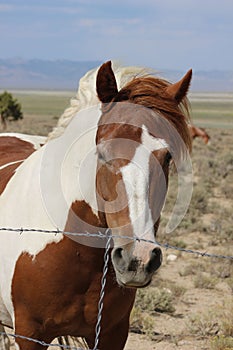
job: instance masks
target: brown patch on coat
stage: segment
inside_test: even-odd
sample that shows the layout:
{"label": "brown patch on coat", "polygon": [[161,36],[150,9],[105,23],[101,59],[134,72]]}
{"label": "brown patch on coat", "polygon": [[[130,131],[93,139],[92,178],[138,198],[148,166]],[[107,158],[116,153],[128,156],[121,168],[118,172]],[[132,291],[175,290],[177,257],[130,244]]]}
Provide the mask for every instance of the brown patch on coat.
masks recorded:
{"label": "brown patch on coat", "polygon": [[[11,136],[0,136],[0,166],[7,166],[1,169],[0,170],[0,195],[3,192],[7,184],[11,178],[14,174],[16,169],[21,165],[23,161],[31,155],[35,150],[33,144],[19,139],[19,138]],[[9,164],[13,162],[18,162],[14,164]]]}
{"label": "brown patch on coat", "polygon": [[[94,346],[95,333],[102,274],[104,249],[90,247],[77,243],[65,236],[60,242],[48,244],[35,258],[26,253],[22,253],[16,264],[12,285],[12,296],[17,327],[15,331],[20,334],[44,340],[49,342],[54,338],[60,335],[82,336],[88,341],[90,349]],[[115,344],[111,349],[119,349],[119,341],[123,344],[126,340],[128,331],[127,323],[135,296],[135,290],[120,288],[115,280],[115,274],[111,264],[107,276],[107,283],[105,289],[105,293],[102,323],[102,331],[100,335],[100,349],[107,350],[112,340]],[[31,349],[30,342],[19,340],[20,347],[26,350]]]}
{"label": "brown patch on coat", "polygon": [[[101,213],[97,216],[93,211],[91,207],[83,200],[79,201],[77,200],[73,202],[69,210],[69,211],[65,228],[65,232],[83,233],[85,232],[94,233],[99,232],[103,232],[107,227],[103,213]],[[94,238],[83,236],[76,236],[78,237],[71,236],[72,239],[82,244],[89,246],[101,247],[105,247],[106,241],[98,238]]]}
{"label": "brown patch on coat", "polygon": [[0,136],[0,166],[1,166],[8,163],[20,160],[25,159],[31,154],[35,151],[34,145],[28,142],[22,140],[14,136]]}

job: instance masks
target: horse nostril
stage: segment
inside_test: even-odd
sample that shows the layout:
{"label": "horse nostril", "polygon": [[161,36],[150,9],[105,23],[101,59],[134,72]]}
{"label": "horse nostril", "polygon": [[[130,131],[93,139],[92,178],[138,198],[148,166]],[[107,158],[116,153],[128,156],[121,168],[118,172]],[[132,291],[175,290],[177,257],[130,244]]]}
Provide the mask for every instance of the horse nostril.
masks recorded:
{"label": "horse nostril", "polygon": [[122,254],[123,248],[116,248],[114,251],[113,256],[114,254],[114,259],[117,260],[123,259],[121,258],[123,257]]}
{"label": "horse nostril", "polygon": [[157,247],[152,250],[150,259],[147,265],[146,266],[146,270],[148,273],[152,273],[156,271],[160,266],[162,262],[162,253],[160,248]]}
{"label": "horse nostril", "polygon": [[123,256],[123,248],[117,248],[113,250],[113,254],[112,256],[113,262],[118,271],[122,274],[126,267],[126,263],[125,260]]}

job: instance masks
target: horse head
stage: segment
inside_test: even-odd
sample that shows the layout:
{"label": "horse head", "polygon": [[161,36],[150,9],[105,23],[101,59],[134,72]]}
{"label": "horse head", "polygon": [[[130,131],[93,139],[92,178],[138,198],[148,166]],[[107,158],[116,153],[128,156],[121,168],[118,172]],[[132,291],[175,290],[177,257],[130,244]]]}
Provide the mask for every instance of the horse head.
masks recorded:
{"label": "horse head", "polygon": [[[191,143],[185,115],[180,105],[186,105],[186,95],[190,84],[192,72],[190,70],[178,83],[170,84],[163,80],[152,77],[142,77],[134,79],[119,91],[110,61],[100,67],[97,76],[97,92],[99,99],[102,103],[101,115],[96,136],[97,153],[98,157],[96,178],[97,200],[101,219],[112,232],[114,244],[112,252],[112,262],[115,270],[118,283],[123,286],[132,287],[143,287],[149,284],[154,274],[161,264],[162,260],[162,251],[155,243],[155,238],[159,225],[160,215],[165,199],[168,185],[169,165],[173,158],[179,157],[182,152],[182,148],[190,148]],[[176,141],[179,137],[181,142]]]}

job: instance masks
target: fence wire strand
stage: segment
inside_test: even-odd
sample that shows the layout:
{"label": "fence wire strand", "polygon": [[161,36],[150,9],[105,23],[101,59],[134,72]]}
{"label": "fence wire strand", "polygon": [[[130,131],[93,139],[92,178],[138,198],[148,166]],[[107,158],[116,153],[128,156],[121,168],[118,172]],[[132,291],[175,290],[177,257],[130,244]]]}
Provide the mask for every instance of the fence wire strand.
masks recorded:
{"label": "fence wire strand", "polygon": [[[161,248],[174,250],[182,252],[196,255],[204,257],[213,258],[226,259],[233,260],[233,256],[224,255],[218,254],[213,254],[206,252],[201,252],[196,250],[188,249],[183,248],[171,245],[168,243],[162,243],[155,240],[150,240],[142,238],[129,236],[124,235],[124,236],[115,235],[111,235],[111,238],[119,238],[123,239],[149,243],[155,244],[156,246],[160,246]],[[39,233],[44,233],[57,235],[58,234],[63,234],[69,236],[75,236],[95,238],[99,238],[106,241],[106,245],[109,236],[100,232],[95,233],[83,232],[78,233],[74,232],[63,231],[58,229],[54,230],[48,230],[33,228],[14,228],[0,227],[0,232],[2,231],[17,232],[21,234],[30,232]]]}
{"label": "fence wire strand", "polygon": [[36,343],[45,347],[58,347],[63,349],[76,350],[85,350],[82,348],[78,348],[74,346],[64,345],[57,343],[47,343],[43,341],[41,341],[37,339],[28,337],[21,335],[10,333],[4,332],[0,332],[0,335],[2,335],[10,337],[17,339],[17,338],[30,341],[31,342]]}

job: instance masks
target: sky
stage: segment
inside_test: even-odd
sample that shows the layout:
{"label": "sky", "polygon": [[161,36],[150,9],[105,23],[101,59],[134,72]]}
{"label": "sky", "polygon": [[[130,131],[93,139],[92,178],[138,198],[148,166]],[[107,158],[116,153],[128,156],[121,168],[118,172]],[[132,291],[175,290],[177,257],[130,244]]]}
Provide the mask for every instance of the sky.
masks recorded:
{"label": "sky", "polygon": [[111,59],[119,60],[122,64],[141,65],[153,68],[164,69],[180,69],[185,70],[191,68],[198,70],[233,70],[233,0],[121,0],[115,1],[105,0],[0,0],[0,58],[8,58],[17,57],[25,59],[66,59],[75,61],[92,60],[105,61]]}

